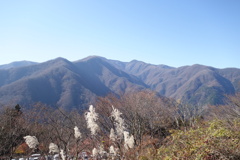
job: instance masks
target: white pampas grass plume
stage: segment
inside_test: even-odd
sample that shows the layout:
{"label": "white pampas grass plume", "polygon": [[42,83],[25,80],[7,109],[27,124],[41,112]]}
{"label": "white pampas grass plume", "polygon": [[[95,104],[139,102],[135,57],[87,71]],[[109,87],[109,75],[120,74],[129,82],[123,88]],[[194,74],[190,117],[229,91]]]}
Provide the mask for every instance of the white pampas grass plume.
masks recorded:
{"label": "white pampas grass plume", "polygon": [[96,134],[99,129],[99,127],[96,122],[98,119],[98,115],[95,111],[95,107],[94,109],[92,105],[90,105],[89,110],[90,111],[85,113],[85,117],[87,124],[87,128],[89,128],[91,132],[92,135],[96,135]]}
{"label": "white pampas grass plume", "polygon": [[92,155],[93,157],[97,157],[98,155],[98,151],[95,147],[92,151]]}
{"label": "white pampas grass plume", "polygon": [[117,153],[114,147],[115,146],[110,146],[109,151],[110,155],[115,156],[117,155]]}
{"label": "white pampas grass plume", "polygon": [[114,125],[115,124],[117,135],[120,137],[118,138],[122,138],[125,128],[126,130],[124,120],[125,119],[121,118],[121,114],[123,114],[117,109],[112,106],[113,110],[111,114],[112,118],[113,117],[115,121]]}
{"label": "white pampas grass plume", "polygon": [[36,147],[39,143],[36,137],[35,136],[31,136],[29,135],[24,137],[26,143],[29,147],[30,148],[35,149]]}
{"label": "white pampas grass plume", "polygon": [[49,146],[49,153],[58,153],[59,151],[58,146],[55,144],[54,143],[50,143]]}
{"label": "white pampas grass plume", "polygon": [[104,150],[104,146],[103,145],[99,145],[98,149],[99,148],[98,152],[101,156],[105,156],[103,155],[108,153]]}
{"label": "white pampas grass plume", "polygon": [[111,128],[109,137],[110,139],[110,140],[114,141],[118,138],[116,136],[113,128]]}
{"label": "white pampas grass plume", "polygon": [[124,132],[124,145],[125,149],[133,148],[134,146],[134,139],[133,135],[129,136],[129,132],[125,131]]}
{"label": "white pampas grass plume", "polygon": [[76,125],[74,128],[74,136],[76,139],[80,139],[82,137],[81,133]]}
{"label": "white pampas grass plume", "polygon": [[63,149],[60,149],[60,153],[62,160],[66,160],[66,157]]}

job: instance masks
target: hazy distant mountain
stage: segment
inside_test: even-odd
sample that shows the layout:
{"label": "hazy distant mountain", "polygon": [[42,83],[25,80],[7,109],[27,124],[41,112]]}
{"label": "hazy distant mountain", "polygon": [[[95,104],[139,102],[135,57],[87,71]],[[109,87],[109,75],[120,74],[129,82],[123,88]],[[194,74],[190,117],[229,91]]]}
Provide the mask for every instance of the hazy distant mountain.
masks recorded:
{"label": "hazy distant mountain", "polygon": [[10,69],[6,70],[0,70],[0,101],[2,104],[15,103],[19,103],[24,105],[28,105],[37,102],[45,103],[53,106],[57,106],[70,109],[70,108],[81,107],[94,100],[95,96],[104,96],[110,93],[118,94],[127,92],[131,92],[143,89],[146,87],[139,79],[115,68],[108,63],[98,58],[93,58],[86,60],[81,60],[72,63],[65,59],[59,58],[43,63],[38,64],[36,65]]}
{"label": "hazy distant mountain", "polygon": [[78,61],[72,62],[62,58],[59,58],[42,63],[29,65],[21,65],[21,67],[14,67],[10,69],[0,69],[0,104],[15,104],[17,103],[28,106],[36,102],[40,102],[48,104],[54,107],[58,106],[67,109],[83,107],[92,102],[98,96],[105,96],[110,93],[117,95],[141,90],[150,89],[159,92],[161,95],[178,99],[199,105],[210,104],[216,104],[223,103],[223,98],[224,94],[232,94],[240,91],[240,69],[229,68],[227,69],[218,69],[211,67],[199,65],[187,66],[175,68],[164,65],[153,65],[138,61],[124,62],[106,59],[102,57],[92,56]]}
{"label": "hazy distant mountain", "polygon": [[33,65],[38,63],[34,62],[28,61],[16,61],[18,62],[13,62],[9,64],[1,65],[0,64],[0,69],[7,69],[20,67]]}
{"label": "hazy distant mountain", "polygon": [[134,60],[128,63],[124,62],[116,61],[110,61],[111,64],[127,73],[137,76],[141,80],[152,90],[156,91],[163,95],[167,97],[171,97],[177,99],[197,105],[212,104],[219,104],[223,103],[223,98],[225,94],[233,94],[240,91],[240,69],[231,68],[225,69],[218,69],[211,67],[201,65],[185,66],[177,68],[170,67],[165,65],[155,65],[149,64],[139,61]]}

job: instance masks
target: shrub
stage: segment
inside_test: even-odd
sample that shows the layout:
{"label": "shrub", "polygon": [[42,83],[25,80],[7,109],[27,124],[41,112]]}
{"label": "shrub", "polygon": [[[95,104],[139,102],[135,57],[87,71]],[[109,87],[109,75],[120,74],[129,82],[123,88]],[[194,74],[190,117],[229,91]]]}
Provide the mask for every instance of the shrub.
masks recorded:
{"label": "shrub", "polygon": [[236,120],[230,124],[229,122],[217,120],[213,120],[204,124],[200,124],[197,128],[191,128],[187,131],[177,130],[171,130],[171,136],[167,137],[166,142],[163,146],[161,146],[158,150],[157,158],[160,159],[206,159],[210,160],[217,159],[240,159],[240,122]]}

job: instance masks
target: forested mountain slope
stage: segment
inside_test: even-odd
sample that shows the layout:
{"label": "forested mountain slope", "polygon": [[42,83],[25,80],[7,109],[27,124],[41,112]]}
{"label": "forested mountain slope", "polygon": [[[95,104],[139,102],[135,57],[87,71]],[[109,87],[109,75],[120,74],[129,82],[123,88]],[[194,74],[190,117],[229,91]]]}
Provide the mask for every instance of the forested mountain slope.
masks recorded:
{"label": "forested mountain slope", "polygon": [[93,102],[97,96],[105,96],[111,93],[117,95],[149,89],[155,91],[164,96],[173,98],[188,102],[195,105],[216,104],[225,103],[223,98],[225,94],[233,94],[240,91],[240,69],[233,68],[221,69],[201,65],[185,66],[177,68],[164,65],[154,65],[134,60],[130,62],[123,62],[114,60],[110,60],[102,57],[92,56],[77,61],[71,62],[63,58],[59,58],[42,63],[34,63],[28,62],[27,64],[8,68],[0,69],[0,104],[20,104],[29,106],[34,103],[39,102],[47,104],[56,107],[61,107],[66,109],[81,108]]}

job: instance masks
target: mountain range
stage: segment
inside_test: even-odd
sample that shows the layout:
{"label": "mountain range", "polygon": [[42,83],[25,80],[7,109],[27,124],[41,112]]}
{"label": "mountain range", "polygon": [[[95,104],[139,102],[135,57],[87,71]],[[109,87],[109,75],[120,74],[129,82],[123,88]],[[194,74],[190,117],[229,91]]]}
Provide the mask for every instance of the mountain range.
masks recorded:
{"label": "mountain range", "polygon": [[119,95],[144,90],[153,90],[163,96],[174,98],[194,105],[220,104],[224,103],[224,95],[233,94],[240,91],[240,69],[232,68],[220,69],[208,66],[200,65],[185,66],[176,68],[165,65],[155,65],[135,60],[128,62],[123,62],[115,60],[110,60],[103,57],[91,56],[77,61],[71,62],[63,58],[58,58],[41,63],[25,61],[16,62],[6,65],[0,65],[0,104],[4,105],[9,104],[17,104],[29,106],[37,102],[39,102],[56,107],[60,107],[69,110],[76,108],[83,108],[94,101],[97,96],[105,96],[111,94]]}

